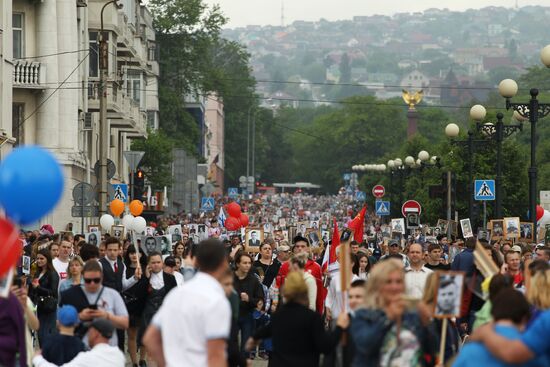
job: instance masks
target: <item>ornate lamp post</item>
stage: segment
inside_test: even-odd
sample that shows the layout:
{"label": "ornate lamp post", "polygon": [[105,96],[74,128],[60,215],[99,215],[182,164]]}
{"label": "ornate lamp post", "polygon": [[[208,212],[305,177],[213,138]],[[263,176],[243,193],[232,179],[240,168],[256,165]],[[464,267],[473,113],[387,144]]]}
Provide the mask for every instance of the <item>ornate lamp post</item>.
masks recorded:
{"label": "ornate lamp post", "polygon": [[[530,90],[531,99],[526,103],[522,103],[512,102],[511,99],[517,94],[518,86],[514,80],[510,79],[505,79],[499,83],[499,92],[506,100],[506,110],[514,109],[522,117],[528,119],[531,125],[531,163],[528,171],[529,181],[529,215],[534,228],[533,241],[537,242],[537,220],[536,216],[537,190],[537,177],[536,148],[536,127],[538,120],[543,118],[550,114],[550,103],[540,103],[537,97],[539,93],[538,89],[534,88]],[[550,67],[550,45],[544,48],[541,52],[541,61],[545,66]]]}
{"label": "ornate lamp post", "polygon": [[502,143],[504,139],[512,135],[514,132],[522,130],[522,124],[504,125],[503,120],[504,115],[501,112],[497,113],[497,124],[489,123],[482,124],[481,121],[486,117],[486,109],[481,105],[474,105],[470,111],[470,117],[476,121],[476,127],[478,131],[481,131],[486,138],[495,141],[497,150],[496,159],[496,167],[495,194],[496,198],[495,203],[495,218],[503,218],[502,209]]}

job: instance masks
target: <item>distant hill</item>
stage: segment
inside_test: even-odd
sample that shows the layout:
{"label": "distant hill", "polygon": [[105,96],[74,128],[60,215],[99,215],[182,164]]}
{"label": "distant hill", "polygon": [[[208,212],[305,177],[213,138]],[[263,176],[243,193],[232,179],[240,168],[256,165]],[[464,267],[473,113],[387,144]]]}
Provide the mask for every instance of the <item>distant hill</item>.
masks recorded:
{"label": "distant hill", "polygon": [[[252,67],[258,83],[257,91],[265,97],[265,104],[317,104],[357,94],[374,95],[383,99],[398,96],[402,87],[410,89],[424,88],[427,103],[449,102],[450,97],[456,103],[474,98],[482,100],[489,90],[505,77],[517,77],[528,66],[539,63],[539,50],[550,42],[550,7],[529,6],[518,9],[492,7],[461,12],[433,9],[429,9],[421,13],[402,13],[391,16],[357,16],[350,20],[329,22],[325,20],[315,22],[297,21],[285,27],[269,26],[251,26],[223,30],[224,37],[245,44],[252,56]],[[448,93],[454,86],[480,87],[470,93]]]}

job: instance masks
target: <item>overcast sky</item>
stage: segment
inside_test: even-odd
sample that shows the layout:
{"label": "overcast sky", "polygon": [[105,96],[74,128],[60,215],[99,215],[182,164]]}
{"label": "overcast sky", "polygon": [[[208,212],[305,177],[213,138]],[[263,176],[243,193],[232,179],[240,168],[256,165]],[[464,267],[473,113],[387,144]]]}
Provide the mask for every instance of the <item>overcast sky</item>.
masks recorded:
{"label": "overcast sky", "polygon": [[[454,10],[464,10],[470,8],[479,8],[489,6],[500,6],[511,7],[515,6],[516,0],[419,0],[413,1],[395,0],[284,0],[285,25],[297,20],[317,20],[324,18],[329,20],[350,19],[354,16],[380,14],[390,15],[399,12],[409,12],[420,11],[430,8],[448,8]],[[230,18],[228,28],[249,25],[281,25],[281,0],[204,0],[209,4],[219,4],[226,15]],[[543,5],[550,6],[550,0],[517,0],[519,6],[532,5]]]}

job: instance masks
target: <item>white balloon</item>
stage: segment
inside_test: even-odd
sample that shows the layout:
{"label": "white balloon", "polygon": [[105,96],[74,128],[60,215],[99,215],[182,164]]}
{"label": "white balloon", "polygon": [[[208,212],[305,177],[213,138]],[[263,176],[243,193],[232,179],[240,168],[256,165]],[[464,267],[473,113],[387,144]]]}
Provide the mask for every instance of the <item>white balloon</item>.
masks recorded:
{"label": "white balloon", "polygon": [[101,216],[100,220],[100,224],[103,230],[108,231],[110,231],[112,226],[114,225],[114,217],[108,214],[105,214]]}
{"label": "white balloon", "polygon": [[132,221],[131,227],[133,231],[134,231],[137,233],[141,233],[145,231],[147,226],[146,220],[143,217],[139,216],[137,217],[135,217]]}
{"label": "white balloon", "polygon": [[132,226],[134,218],[134,216],[130,214],[125,214],[122,220],[122,224],[124,225],[127,230],[132,230]]}

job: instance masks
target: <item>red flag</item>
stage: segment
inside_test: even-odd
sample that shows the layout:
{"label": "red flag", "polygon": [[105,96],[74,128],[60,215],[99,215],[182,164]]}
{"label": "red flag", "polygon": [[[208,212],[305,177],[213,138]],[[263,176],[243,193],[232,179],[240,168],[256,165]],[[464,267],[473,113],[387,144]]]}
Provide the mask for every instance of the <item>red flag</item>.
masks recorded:
{"label": "red flag", "polygon": [[334,223],[332,239],[330,249],[329,265],[335,263],[337,260],[336,249],[340,244],[340,236],[336,219],[334,217],[333,221]]}
{"label": "red flag", "polygon": [[363,242],[364,222],[367,208],[366,204],[359,214],[355,217],[354,222],[356,219],[358,223],[355,225],[354,232],[354,240],[359,243]]}

